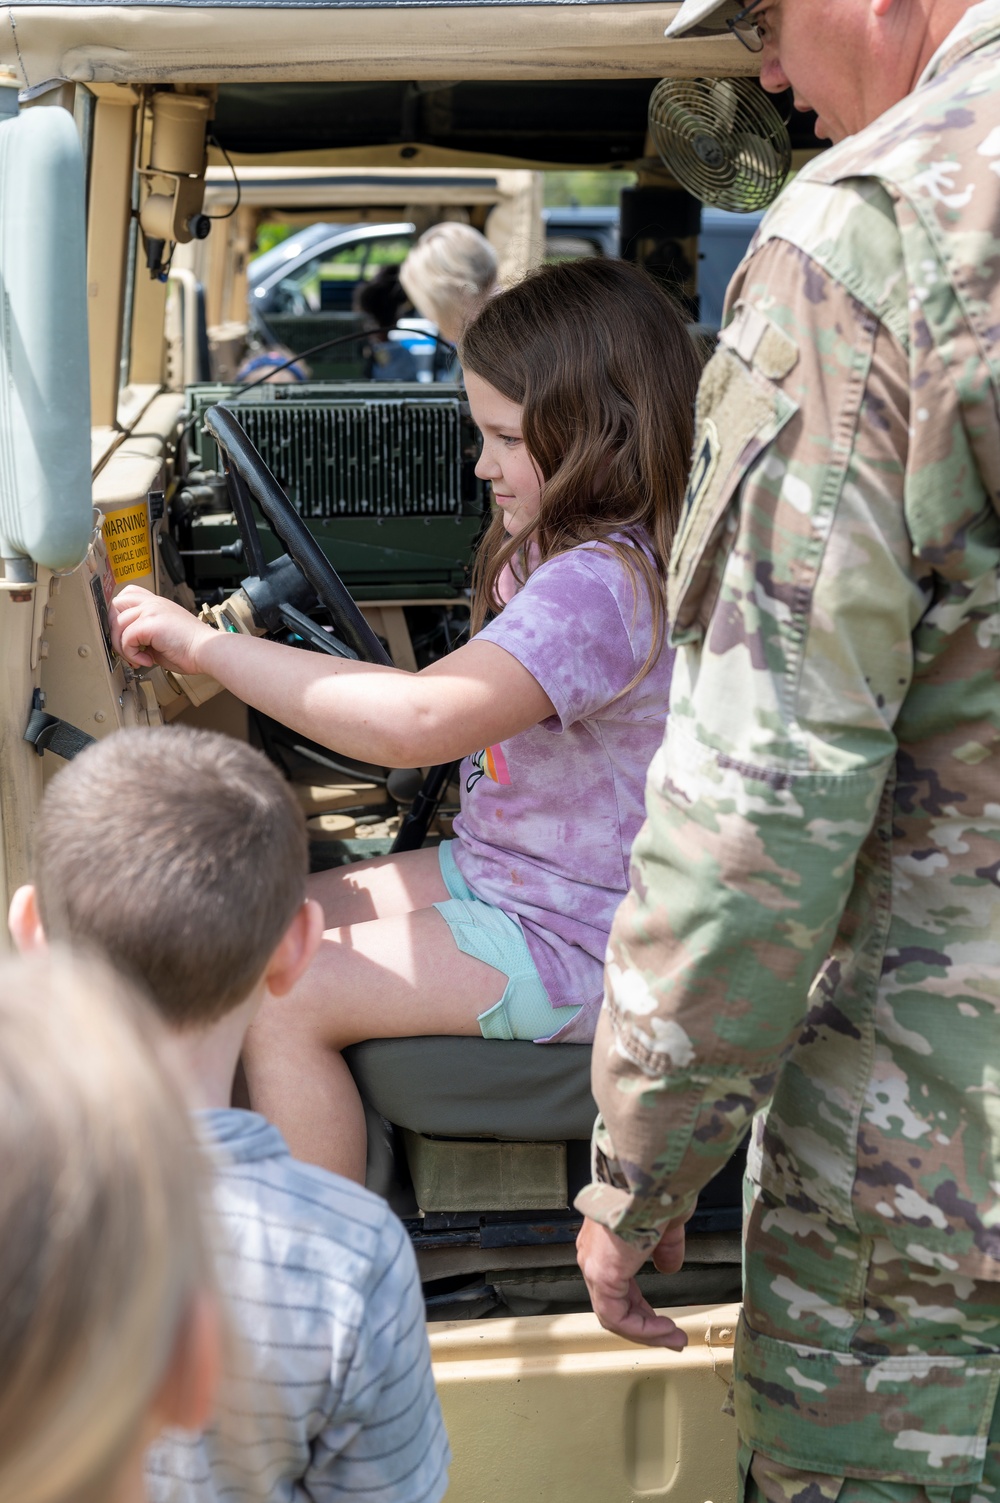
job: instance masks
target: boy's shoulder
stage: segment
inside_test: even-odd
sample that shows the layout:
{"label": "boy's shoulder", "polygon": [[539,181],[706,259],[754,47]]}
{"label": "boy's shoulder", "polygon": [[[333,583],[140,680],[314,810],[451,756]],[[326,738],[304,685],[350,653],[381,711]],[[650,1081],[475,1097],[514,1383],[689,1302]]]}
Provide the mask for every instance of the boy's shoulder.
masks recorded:
{"label": "boy's shoulder", "polygon": [[211,1205],[218,1279],[234,1334],[227,1378],[214,1424],[198,1437],[173,1434],[157,1443],[146,1460],[149,1497],[157,1503],[220,1503],[221,1499],[352,1496],[389,1503],[434,1503],[445,1492],[448,1452],[431,1373],[423,1297],[414,1252],[402,1224],[384,1201],[345,1179],[292,1159],[280,1133],[256,1113],[228,1109],[198,1113],[200,1135],[215,1165]]}
{"label": "boy's shoulder", "polygon": [[[335,1281],[361,1290],[382,1279],[394,1263],[407,1278],[411,1262],[409,1240],[401,1223],[385,1201],[357,1184],[331,1172],[293,1159],[278,1129],[257,1114],[228,1108],[199,1113],[199,1127],[212,1155],[215,1168],[213,1202],[238,1258],[272,1266],[276,1275],[293,1270],[299,1277],[327,1279],[336,1269]],[[332,1249],[337,1261],[331,1266]]]}

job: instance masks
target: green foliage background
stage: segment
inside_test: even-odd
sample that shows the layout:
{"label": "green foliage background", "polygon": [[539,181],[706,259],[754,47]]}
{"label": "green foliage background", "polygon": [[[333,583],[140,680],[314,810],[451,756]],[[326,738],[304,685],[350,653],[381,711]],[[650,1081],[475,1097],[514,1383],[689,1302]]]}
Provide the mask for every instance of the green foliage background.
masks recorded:
{"label": "green foliage background", "polygon": [[[635,184],[635,174],[630,172],[602,171],[555,171],[544,173],[544,203],[546,207],[616,205],[622,188]],[[253,256],[258,255],[287,239],[294,232],[293,227],[278,221],[270,221],[259,225]],[[317,210],[317,219],[322,218],[322,212]]]}
{"label": "green foliage background", "polygon": [[636,178],[635,173],[620,171],[567,171],[544,173],[544,203],[546,207],[617,205],[622,188],[634,185]]}

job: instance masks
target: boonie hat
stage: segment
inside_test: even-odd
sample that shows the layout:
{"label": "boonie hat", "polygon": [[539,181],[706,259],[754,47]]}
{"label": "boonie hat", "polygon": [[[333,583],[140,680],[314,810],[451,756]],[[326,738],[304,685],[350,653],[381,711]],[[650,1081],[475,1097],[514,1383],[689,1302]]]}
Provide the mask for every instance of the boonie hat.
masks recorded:
{"label": "boonie hat", "polygon": [[708,30],[725,30],[725,20],[732,15],[736,15],[741,7],[732,0],[684,0],[677,15],[664,33],[667,37],[676,36],[696,26],[703,25]]}

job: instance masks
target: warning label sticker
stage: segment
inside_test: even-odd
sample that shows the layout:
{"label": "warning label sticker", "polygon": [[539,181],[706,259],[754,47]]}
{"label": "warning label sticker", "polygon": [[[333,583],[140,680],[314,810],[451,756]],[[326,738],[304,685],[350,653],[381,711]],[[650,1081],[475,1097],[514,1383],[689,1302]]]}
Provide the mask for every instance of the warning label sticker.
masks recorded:
{"label": "warning label sticker", "polygon": [[103,524],[103,536],[116,581],[120,584],[152,572],[147,506],[144,502],[106,515]]}

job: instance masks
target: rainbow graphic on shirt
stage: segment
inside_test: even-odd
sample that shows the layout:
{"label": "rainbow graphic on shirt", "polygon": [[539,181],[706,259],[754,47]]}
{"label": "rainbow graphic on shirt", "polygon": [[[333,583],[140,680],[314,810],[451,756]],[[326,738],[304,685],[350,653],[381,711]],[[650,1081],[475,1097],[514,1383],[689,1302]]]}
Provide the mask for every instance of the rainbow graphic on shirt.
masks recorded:
{"label": "rainbow graphic on shirt", "polygon": [[466,783],[466,791],[470,793],[481,778],[485,776],[500,786],[511,786],[511,778],[501,745],[496,744],[474,754],[469,759],[472,768]]}

